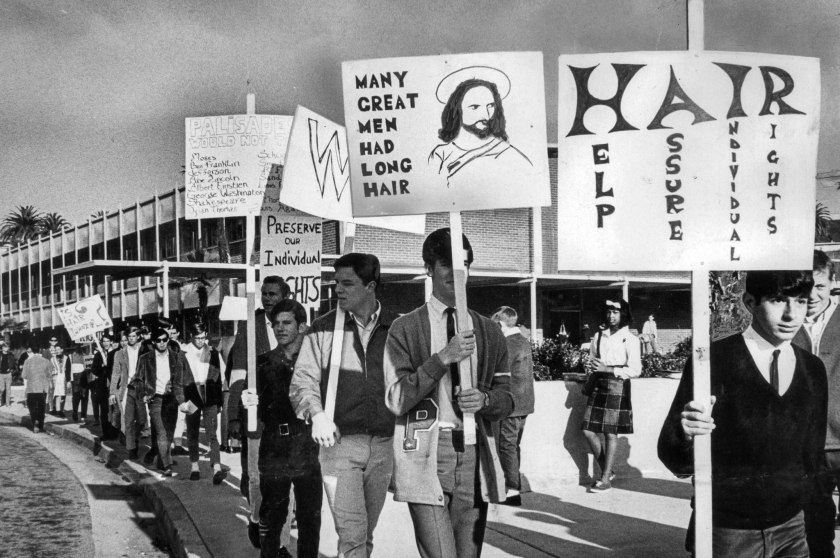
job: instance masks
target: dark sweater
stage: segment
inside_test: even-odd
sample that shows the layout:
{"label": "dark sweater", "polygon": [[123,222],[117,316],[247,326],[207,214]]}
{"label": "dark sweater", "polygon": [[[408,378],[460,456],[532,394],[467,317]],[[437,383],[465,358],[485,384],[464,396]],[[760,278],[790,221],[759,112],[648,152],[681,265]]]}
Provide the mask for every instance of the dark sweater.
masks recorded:
{"label": "dark sweater", "polygon": [[[711,344],[711,393],[718,398],[712,413],[717,428],[712,435],[712,477],[713,525],[720,527],[743,529],[762,529],[784,523],[801,510],[803,501],[809,498],[813,477],[820,469],[826,426],[827,387],[824,366],[818,358],[795,346],[796,366],[791,385],[781,397],[775,392],[756,367],[741,335],[735,335]],[[693,373],[689,360],[659,438],[658,447],[659,458],[676,475],[693,475],[693,444],[685,440],[680,421],[683,408],[692,399]]]}

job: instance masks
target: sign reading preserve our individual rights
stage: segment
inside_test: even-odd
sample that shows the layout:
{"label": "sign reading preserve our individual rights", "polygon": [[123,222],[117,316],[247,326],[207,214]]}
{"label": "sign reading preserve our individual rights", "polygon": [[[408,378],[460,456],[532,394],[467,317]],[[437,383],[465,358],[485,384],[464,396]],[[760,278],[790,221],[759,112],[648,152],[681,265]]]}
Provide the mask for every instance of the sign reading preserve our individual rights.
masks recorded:
{"label": "sign reading preserve our individual rights", "polygon": [[819,59],[777,55],[707,51],[703,52],[643,52],[559,56],[558,173],[558,269],[608,270],[771,269],[811,269],[814,231],[816,158],[819,127],[820,79]]}
{"label": "sign reading preserve our individual rights", "polygon": [[282,173],[282,188],[271,179],[266,194],[266,203],[271,203],[269,193],[276,184],[280,202],[309,214],[325,219],[349,222],[418,234],[425,233],[425,215],[353,218],[350,188],[350,170],[346,132],[345,128],[302,106],[298,105],[289,139],[285,163]]}
{"label": "sign reading preserve our individual rights", "polygon": [[550,205],[550,194],[545,122],[545,108],[542,53],[527,52],[453,55],[384,59],[343,62],[342,69],[346,125],[350,156],[353,216],[397,215]]}
{"label": "sign reading preserve our individual rights", "polygon": [[265,115],[230,115],[187,118],[185,122],[185,215],[187,219],[252,215],[259,214],[269,175],[274,167],[283,163],[292,121],[291,116]]}
{"label": "sign reading preserve our individual rights", "polygon": [[101,299],[97,294],[67,306],[57,309],[59,316],[72,339],[80,342],[84,337],[92,335],[99,331],[112,327],[113,323]]}
{"label": "sign reading preserve our individual rights", "polygon": [[317,310],[320,305],[321,257],[323,232],[321,218],[303,213],[287,206],[279,205],[261,214],[260,268],[262,277],[277,275],[281,277],[291,289],[292,297],[306,307]]}

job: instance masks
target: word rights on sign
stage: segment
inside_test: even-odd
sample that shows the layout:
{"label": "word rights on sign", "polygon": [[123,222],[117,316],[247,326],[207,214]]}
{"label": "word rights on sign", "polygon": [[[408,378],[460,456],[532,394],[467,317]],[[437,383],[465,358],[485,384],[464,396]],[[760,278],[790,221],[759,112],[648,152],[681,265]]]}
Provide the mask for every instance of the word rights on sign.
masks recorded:
{"label": "word rights on sign", "polygon": [[293,298],[309,309],[318,309],[320,305],[321,255],[323,237],[322,222],[321,218],[306,214],[286,206],[281,205],[271,211],[263,212],[261,216],[261,248],[260,263],[262,276],[278,275],[289,285]]}
{"label": "word rights on sign", "polygon": [[252,215],[259,215],[269,178],[282,169],[292,120],[291,116],[265,115],[232,115],[188,118],[185,123],[185,215],[187,219]]}
{"label": "word rights on sign", "polygon": [[559,61],[558,165],[558,247],[560,269],[612,270],[767,269],[811,268],[820,95],[819,59],[765,54],[710,52],[644,52],[560,56]]}

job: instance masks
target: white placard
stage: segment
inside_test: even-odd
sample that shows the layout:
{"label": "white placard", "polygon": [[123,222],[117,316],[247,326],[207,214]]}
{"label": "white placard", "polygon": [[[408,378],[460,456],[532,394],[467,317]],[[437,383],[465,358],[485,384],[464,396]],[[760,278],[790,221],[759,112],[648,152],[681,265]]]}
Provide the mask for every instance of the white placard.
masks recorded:
{"label": "white placard", "polygon": [[468,54],[343,62],[344,101],[350,160],[354,216],[398,215],[550,205],[542,54],[537,52]]}
{"label": "white placard", "polygon": [[819,122],[820,76],[818,59],[778,55],[706,51],[702,52],[651,52],[569,55],[559,57],[558,176],[558,269],[587,270],[792,269],[810,269],[813,249],[816,163]]}
{"label": "white placard", "polygon": [[350,172],[346,134],[345,128],[302,106],[297,106],[286,155],[286,162],[282,172],[283,186],[278,200],[286,205],[325,219],[359,224],[418,234],[425,234],[425,216],[421,215],[353,218],[350,190]]}
{"label": "white placard", "polygon": [[290,286],[292,297],[308,309],[313,308],[317,310],[320,306],[321,266],[321,252],[323,239],[322,218],[306,214],[286,206],[281,206],[279,210],[261,214],[260,269],[262,279],[273,274],[279,276]]}
{"label": "white placard", "polygon": [[97,332],[112,327],[113,323],[99,295],[94,295],[67,306],[56,309],[72,340],[79,341],[88,336],[92,336]]}
{"label": "white placard", "polygon": [[265,115],[230,115],[187,118],[185,122],[185,219],[259,215],[269,175],[274,167],[283,164],[292,120],[291,116]]}

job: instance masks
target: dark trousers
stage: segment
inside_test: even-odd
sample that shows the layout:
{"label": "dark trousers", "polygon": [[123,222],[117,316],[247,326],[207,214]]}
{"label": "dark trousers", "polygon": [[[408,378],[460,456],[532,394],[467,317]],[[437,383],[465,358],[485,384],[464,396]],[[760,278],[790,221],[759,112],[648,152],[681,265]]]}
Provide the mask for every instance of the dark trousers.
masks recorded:
{"label": "dark trousers", "polygon": [[444,493],[444,506],[409,503],[409,509],[414,527],[418,550],[422,558],[476,558],[480,556],[483,543],[488,508],[487,503],[482,501],[478,475],[477,445],[466,446],[464,452],[457,452],[452,445],[452,431],[441,429],[437,451],[437,462],[438,478]]}
{"label": "dark trousers", "polygon": [[134,388],[129,387],[124,411],[125,415],[125,430],[126,448],[130,450],[137,449],[140,431],[144,428],[147,423],[147,418],[145,406],[143,399],[137,395]]}
{"label": "dark trousers", "polygon": [[804,507],[804,516],[808,547],[812,558],[834,558],[835,517],[837,512],[832,495],[835,488],[840,487],[840,451],[825,451],[826,472],[818,480],[818,486],[815,496]]}
{"label": "dark trousers", "polygon": [[79,417],[78,413],[80,406],[81,408],[81,418],[84,419],[87,415],[89,390],[86,388],[81,386],[74,382],[72,388],[72,414],[73,420],[78,420]]}
{"label": "dark trousers", "polygon": [[259,489],[261,500],[259,510],[259,521],[264,534],[261,540],[262,557],[276,557],[281,545],[281,534],[289,512],[291,488],[293,485],[296,505],[295,515],[298,526],[298,541],[297,554],[298,558],[317,557],[320,538],[321,510],[323,494],[321,470],[318,457],[319,449],[308,429],[288,435],[282,435],[277,427],[267,427],[260,440],[258,467],[260,472]]}
{"label": "dark trousers", "polygon": [[298,558],[317,558],[320,539],[321,510],[323,493],[321,472],[308,472],[299,476],[291,477],[283,475],[260,473],[260,490],[263,497],[259,513],[260,523],[268,527],[265,536],[261,543],[261,557],[276,557],[281,545],[281,533],[288,514],[290,490],[293,486],[296,503],[295,517],[298,530],[297,553]]}
{"label": "dark trousers", "polygon": [[498,447],[499,457],[504,474],[506,487],[508,489],[514,489],[518,491],[521,489],[520,474],[520,446],[527,416],[517,416],[515,417],[508,417],[500,421],[500,434],[498,438]]}
{"label": "dark trousers", "polygon": [[197,462],[199,459],[199,428],[203,417],[204,426],[209,443],[210,449],[209,457],[211,464],[215,464],[220,463],[220,447],[216,432],[217,428],[218,408],[215,404],[195,411],[194,413],[185,416],[188,444],[189,458],[191,462]]}
{"label": "dark trousers", "polygon": [[33,427],[37,427],[43,431],[46,408],[46,393],[31,393],[26,395],[27,405]]}
{"label": "dark trousers", "polygon": [[149,412],[151,417],[152,431],[152,443],[156,443],[163,469],[172,465],[171,453],[171,445],[174,435],[175,425],[177,420],[178,406],[174,395],[170,394],[156,395],[149,401]]}

